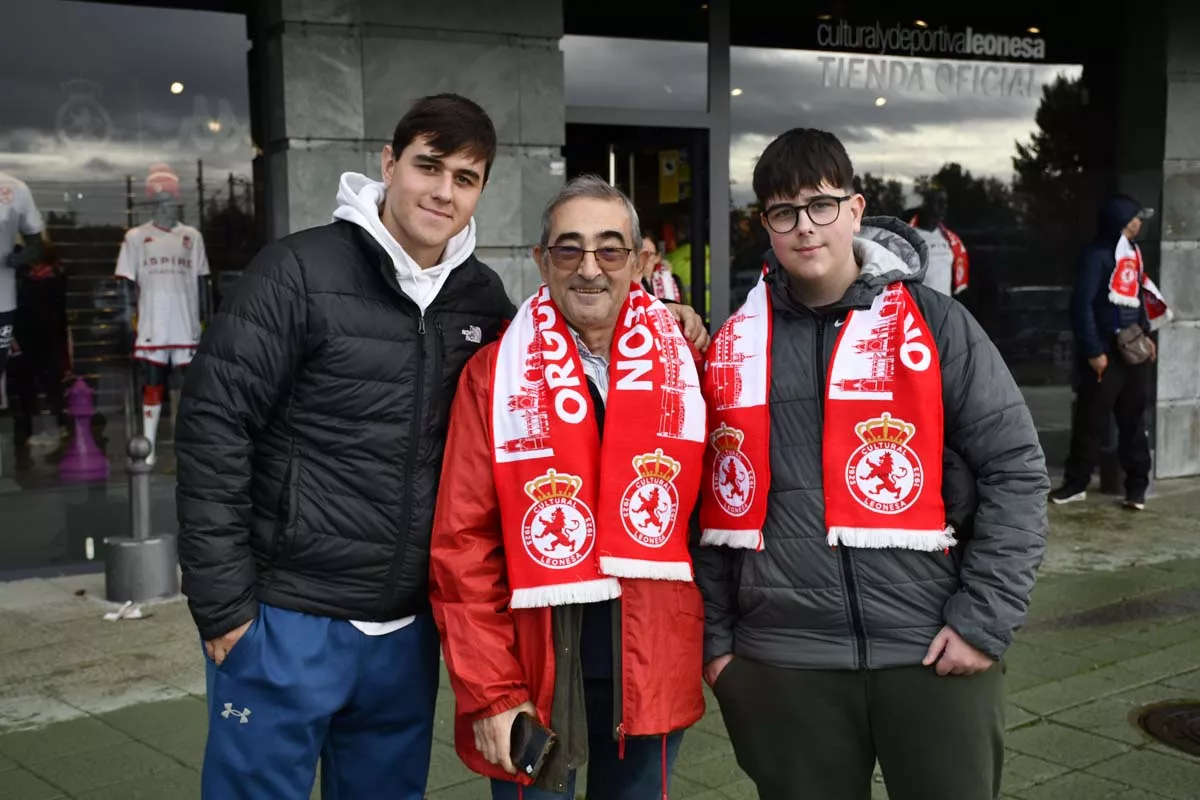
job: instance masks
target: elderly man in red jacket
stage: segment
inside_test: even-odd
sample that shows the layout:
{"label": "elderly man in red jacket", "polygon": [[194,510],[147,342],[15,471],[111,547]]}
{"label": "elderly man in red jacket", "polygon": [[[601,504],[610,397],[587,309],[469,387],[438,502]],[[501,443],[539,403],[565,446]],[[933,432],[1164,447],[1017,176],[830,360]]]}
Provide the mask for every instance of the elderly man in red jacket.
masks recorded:
{"label": "elderly man in red jacket", "polygon": [[[688,522],[699,491],[706,411],[699,389],[696,355],[663,305],[635,283],[641,241],[636,212],[626,197],[599,178],[587,176],[568,182],[544,212],[541,244],[533,250],[545,285],[524,304],[500,341],[481,350],[464,369],[454,403],[431,546],[431,598],[456,699],[456,748],[467,766],[493,779],[492,798],[575,798],[575,770],[588,763],[588,797],[636,800],[666,797],[670,772],[684,730],[702,716],[701,657],[703,610],[687,549]],[[534,777],[514,765],[509,734],[524,712],[552,730],[557,739]]]}

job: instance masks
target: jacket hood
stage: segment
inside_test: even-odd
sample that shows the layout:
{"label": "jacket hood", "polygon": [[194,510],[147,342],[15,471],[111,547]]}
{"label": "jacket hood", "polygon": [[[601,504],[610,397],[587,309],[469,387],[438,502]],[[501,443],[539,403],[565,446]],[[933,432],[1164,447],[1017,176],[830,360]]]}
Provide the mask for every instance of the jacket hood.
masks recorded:
{"label": "jacket hood", "polygon": [[909,225],[897,218],[888,216],[863,217],[860,233],[854,238],[853,245],[855,256],[861,267],[860,279],[871,285],[886,285],[897,281],[918,282],[924,278],[928,262],[928,248],[923,238]]}
{"label": "jacket hood", "polygon": [[1143,207],[1138,201],[1127,195],[1119,194],[1109,197],[1102,205],[1097,216],[1097,239],[1114,242],[1122,231],[1141,211]]}
{"label": "jacket hood", "polygon": [[402,286],[410,279],[421,273],[426,278],[437,279],[441,273],[448,273],[468,259],[475,249],[476,237],[476,224],[473,217],[464,229],[449,240],[442,256],[442,261],[433,267],[423,270],[394,238],[384,225],[379,215],[386,187],[382,182],[373,180],[359,173],[347,172],[341,176],[337,196],[338,206],[332,218],[348,221],[358,225],[370,234],[391,257]]}

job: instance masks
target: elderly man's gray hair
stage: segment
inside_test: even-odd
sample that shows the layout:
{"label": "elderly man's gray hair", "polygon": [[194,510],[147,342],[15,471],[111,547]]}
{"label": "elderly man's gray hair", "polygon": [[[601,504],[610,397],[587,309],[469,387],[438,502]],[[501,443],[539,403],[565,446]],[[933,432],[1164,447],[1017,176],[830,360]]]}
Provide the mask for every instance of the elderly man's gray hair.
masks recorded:
{"label": "elderly man's gray hair", "polygon": [[579,198],[587,198],[603,200],[616,200],[623,203],[629,216],[633,240],[627,245],[636,251],[640,248],[642,240],[638,215],[633,204],[625,194],[596,175],[581,175],[568,181],[550,201],[543,212],[542,221],[541,248],[549,246],[553,215],[557,208],[571,200]]}

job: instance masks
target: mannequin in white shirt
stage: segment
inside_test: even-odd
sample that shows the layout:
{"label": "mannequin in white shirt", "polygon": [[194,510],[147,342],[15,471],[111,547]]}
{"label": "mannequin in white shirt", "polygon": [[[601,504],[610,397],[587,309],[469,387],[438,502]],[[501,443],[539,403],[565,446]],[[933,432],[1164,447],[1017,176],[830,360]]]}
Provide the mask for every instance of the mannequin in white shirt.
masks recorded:
{"label": "mannequin in white shirt", "polygon": [[928,266],[923,284],[948,296],[952,295],[954,255],[949,241],[941,229],[948,211],[948,195],[943,189],[935,188],[926,192],[922,206],[916,211],[913,225],[925,240],[929,249]]}
{"label": "mannequin in white shirt", "polygon": [[[148,461],[152,466],[156,460],[156,445],[158,424],[162,411],[162,399],[167,391],[173,359],[168,358],[168,363],[162,364],[147,360],[141,360],[143,379],[143,435],[150,440],[153,449]],[[173,231],[180,223],[179,215],[180,209],[178,196],[169,191],[162,190],[155,192],[152,199],[153,207],[151,221],[155,227],[164,231]],[[210,277],[206,274],[198,277],[198,296],[200,320],[207,320],[211,290]],[[123,288],[123,298],[129,308],[137,309],[139,294],[138,286],[133,281],[121,281]],[[180,393],[178,389],[170,390],[170,408],[174,410],[178,408]],[[176,364],[175,368],[181,371],[186,368],[186,361],[190,361],[190,353],[184,362]]]}

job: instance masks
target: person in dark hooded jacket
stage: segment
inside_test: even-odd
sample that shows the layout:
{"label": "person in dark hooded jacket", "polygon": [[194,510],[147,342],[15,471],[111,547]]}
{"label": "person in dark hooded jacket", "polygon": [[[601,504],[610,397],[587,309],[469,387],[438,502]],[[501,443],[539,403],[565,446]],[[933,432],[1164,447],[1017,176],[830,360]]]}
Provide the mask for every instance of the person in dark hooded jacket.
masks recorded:
{"label": "person in dark hooded jacket", "polygon": [[[1083,500],[1107,435],[1111,417],[1115,412],[1118,430],[1118,454],[1125,477],[1125,507],[1135,510],[1143,509],[1149,480],[1150,458],[1145,426],[1149,361],[1129,365],[1117,351],[1117,332],[1138,325],[1149,335],[1150,328],[1141,280],[1131,283],[1131,303],[1113,302],[1118,247],[1123,237],[1136,258],[1139,278],[1144,269],[1135,242],[1144,220],[1153,213],[1128,195],[1116,195],[1108,199],[1099,210],[1096,237],[1082,251],[1078,259],[1070,309],[1076,351],[1075,366],[1076,401],[1073,414],[1070,452],[1066,462],[1063,484],[1050,495],[1056,505]],[[1156,358],[1156,347],[1150,339],[1151,361]]]}

